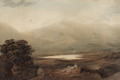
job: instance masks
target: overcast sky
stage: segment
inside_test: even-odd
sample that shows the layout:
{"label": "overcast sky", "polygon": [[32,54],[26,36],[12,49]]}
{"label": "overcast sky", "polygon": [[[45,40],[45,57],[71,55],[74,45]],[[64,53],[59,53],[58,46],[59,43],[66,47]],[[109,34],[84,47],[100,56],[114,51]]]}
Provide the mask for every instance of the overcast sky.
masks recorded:
{"label": "overcast sky", "polygon": [[7,24],[13,27],[17,30],[21,32],[24,31],[28,31],[30,30],[39,28],[56,23],[58,23],[63,20],[76,22],[82,24],[101,24],[105,25],[114,26],[120,25],[120,0],[0,0],[0,22],[6,23]]}

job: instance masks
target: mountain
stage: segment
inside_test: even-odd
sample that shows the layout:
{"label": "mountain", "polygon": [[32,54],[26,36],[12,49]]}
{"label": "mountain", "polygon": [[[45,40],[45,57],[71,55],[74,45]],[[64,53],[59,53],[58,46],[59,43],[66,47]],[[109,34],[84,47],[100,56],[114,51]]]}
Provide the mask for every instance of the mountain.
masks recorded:
{"label": "mountain", "polygon": [[11,39],[21,39],[21,36],[16,30],[9,26],[2,23],[0,23],[0,44],[4,43],[6,41],[4,40]]}
{"label": "mountain", "polygon": [[114,50],[114,51],[119,49],[120,45],[117,43],[120,43],[118,36],[115,36],[115,31],[111,31],[113,30],[112,27],[103,25],[95,25],[91,24],[87,25],[82,25],[78,23],[68,22],[62,22],[54,24],[48,26],[42,28],[27,32],[24,33],[25,36],[23,37],[26,39],[31,43],[36,50],[37,52],[44,53],[72,53],[82,51],[88,51],[97,50],[110,51]]}

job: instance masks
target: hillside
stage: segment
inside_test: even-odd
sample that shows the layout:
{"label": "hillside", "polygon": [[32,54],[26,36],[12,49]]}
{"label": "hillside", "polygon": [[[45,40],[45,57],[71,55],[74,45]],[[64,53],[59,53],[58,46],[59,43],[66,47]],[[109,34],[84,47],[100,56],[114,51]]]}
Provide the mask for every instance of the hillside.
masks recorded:
{"label": "hillside", "polygon": [[107,51],[118,51],[120,46],[119,43],[120,43],[119,38],[116,34],[118,32],[113,31],[112,27],[106,26],[105,28],[105,25],[81,25],[77,23],[70,22],[66,22],[62,21],[62,22],[54,24],[38,29],[31,31],[22,33],[24,34],[24,38],[30,42],[33,45],[37,52],[44,53],[72,53],[82,51],[100,50]]}
{"label": "hillside", "polygon": [[21,35],[13,28],[9,26],[2,23],[0,23],[0,44],[2,44],[5,40],[10,39],[21,39]]}

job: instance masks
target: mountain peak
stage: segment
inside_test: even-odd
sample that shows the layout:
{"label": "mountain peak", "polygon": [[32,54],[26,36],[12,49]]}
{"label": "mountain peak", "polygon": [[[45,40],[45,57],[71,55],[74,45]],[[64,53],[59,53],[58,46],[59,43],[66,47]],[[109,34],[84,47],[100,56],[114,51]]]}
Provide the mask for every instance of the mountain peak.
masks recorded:
{"label": "mountain peak", "polygon": [[21,37],[19,33],[13,28],[8,25],[1,23],[0,24],[0,35],[1,39],[0,40],[0,44],[4,42],[5,40],[10,39],[20,39]]}

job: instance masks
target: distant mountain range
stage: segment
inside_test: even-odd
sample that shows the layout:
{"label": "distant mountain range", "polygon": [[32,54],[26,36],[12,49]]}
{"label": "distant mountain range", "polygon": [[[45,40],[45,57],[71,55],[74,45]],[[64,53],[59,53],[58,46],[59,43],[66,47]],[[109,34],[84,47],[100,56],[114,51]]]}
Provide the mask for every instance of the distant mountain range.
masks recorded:
{"label": "distant mountain range", "polygon": [[26,32],[23,35],[24,39],[28,40],[36,50],[36,52],[40,53],[40,54],[44,53],[42,54],[60,53],[73,53],[83,51],[99,50],[108,51],[119,51],[120,47],[119,42],[120,44],[119,38],[120,40],[120,37],[115,35],[117,34],[112,27],[100,25],[81,25],[77,23],[67,22],[61,22],[59,23],[53,24],[49,26],[48,26],[38,29],[32,31]]}
{"label": "distant mountain range", "polygon": [[28,41],[33,47],[36,51],[36,53],[41,54],[54,54],[72,53],[84,51],[92,51],[96,50],[109,51],[120,51],[120,34],[119,36],[120,31],[119,27],[113,27],[102,25],[82,25],[77,23],[69,22],[63,22],[65,21],[58,23],[54,24],[38,29],[27,32],[20,33],[13,28],[7,25],[0,23],[0,44],[4,43],[5,40],[10,39],[24,39]]}

